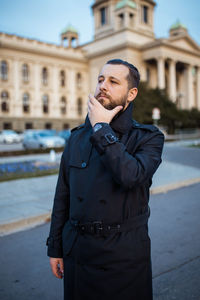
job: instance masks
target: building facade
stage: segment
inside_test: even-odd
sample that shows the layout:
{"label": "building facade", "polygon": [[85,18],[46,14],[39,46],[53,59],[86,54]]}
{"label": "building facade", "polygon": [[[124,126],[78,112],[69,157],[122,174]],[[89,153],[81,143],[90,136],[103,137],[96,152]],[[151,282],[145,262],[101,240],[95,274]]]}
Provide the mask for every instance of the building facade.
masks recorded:
{"label": "building facade", "polygon": [[94,93],[98,74],[101,67],[108,59],[120,58],[131,62],[139,69],[142,81],[146,81],[150,87],[156,87],[166,90],[171,100],[176,103],[179,108],[186,109],[196,108],[200,110],[200,48],[190,36],[186,28],[177,21],[170,29],[168,38],[156,39],[154,33],[154,10],[156,3],[151,0],[96,0],[92,6],[94,18],[94,38],[92,42],[79,46],[78,33],[72,26],[68,26],[61,34],[61,41],[60,45],[49,44],[34,40],[27,39],[19,36],[0,33],[0,93],[1,97],[0,118],[0,130],[11,128],[18,131],[33,128],[52,128],[58,130],[75,126],[83,122],[87,112],[88,93]]}

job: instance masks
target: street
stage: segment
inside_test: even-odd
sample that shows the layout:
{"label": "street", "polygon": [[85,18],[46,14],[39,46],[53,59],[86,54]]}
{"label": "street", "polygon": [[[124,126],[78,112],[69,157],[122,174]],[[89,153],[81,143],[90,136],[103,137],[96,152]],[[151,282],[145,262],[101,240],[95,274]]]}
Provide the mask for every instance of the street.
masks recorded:
{"label": "street", "polygon": [[22,142],[18,143],[11,143],[13,144],[5,143],[0,143],[0,152],[5,151],[11,151],[20,150],[24,150],[24,148]]}
{"label": "street", "polygon": [[[200,246],[199,232],[200,228],[200,220],[199,216],[200,206],[199,196],[200,192],[200,184],[196,184],[162,194],[152,195],[150,200],[151,214],[149,225],[152,244],[152,254],[154,293],[154,300],[173,300],[171,299],[183,300],[200,299],[200,256],[199,252]],[[1,237],[0,260],[1,269],[0,276],[1,287],[0,290],[0,299],[5,300],[34,300],[32,299],[53,300],[62,299],[63,295],[63,291],[62,280],[53,277],[51,273],[46,250],[45,241],[49,231],[49,223],[48,223],[32,229]]]}

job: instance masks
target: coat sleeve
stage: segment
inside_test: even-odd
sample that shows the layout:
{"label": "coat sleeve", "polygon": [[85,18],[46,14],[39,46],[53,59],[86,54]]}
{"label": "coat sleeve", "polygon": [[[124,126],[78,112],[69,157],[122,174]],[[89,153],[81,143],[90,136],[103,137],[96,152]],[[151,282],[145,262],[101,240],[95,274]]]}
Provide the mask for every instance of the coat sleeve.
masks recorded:
{"label": "coat sleeve", "polygon": [[68,175],[69,171],[68,164],[68,145],[66,145],[63,153],[61,159],[58,178],[55,192],[53,208],[51,216],[51,223],[49,236],[46,243],[48,247],[47,255],[51,257],[60,258],[63,256],[62,249],[62,230],[66,221],[68,220],[69,216],[69,194]]}
{"label": "coat sleeve", "polygon": [[[105,166],[111,173],[113,178],[117,183],[121,185],[126,189],[130,189],[135,186],[142,185],[146,181],[152,177],[161,162],[161,156],[163,147],[164,139],[164,135],[160,131],[156,129],[153,131],[148,130],[138,144],[134,153],[130,154],[128,152],[125,145],[118,140],[115,133],[112,129],[108,123],[107,125],[102,128],[96,132],[92,134],[90,139],[91,143],[95,146],[100,155],[102,161]],[[134,149],[134,142],[136,145],[136,140],[131,142]]]}

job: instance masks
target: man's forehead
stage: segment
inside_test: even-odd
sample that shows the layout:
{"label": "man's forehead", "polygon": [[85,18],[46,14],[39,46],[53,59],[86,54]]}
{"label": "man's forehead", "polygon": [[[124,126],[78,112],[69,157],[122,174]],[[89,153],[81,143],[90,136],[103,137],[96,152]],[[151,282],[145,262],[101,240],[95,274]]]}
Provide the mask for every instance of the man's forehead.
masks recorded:
{"label": "man's forehead", "polygon": [[129,68],[121,64],[115,64],[117,65],[111,64],[105,64],[102,68],[99,74],[99,76],[121,78],[126,78],[129,72]]}

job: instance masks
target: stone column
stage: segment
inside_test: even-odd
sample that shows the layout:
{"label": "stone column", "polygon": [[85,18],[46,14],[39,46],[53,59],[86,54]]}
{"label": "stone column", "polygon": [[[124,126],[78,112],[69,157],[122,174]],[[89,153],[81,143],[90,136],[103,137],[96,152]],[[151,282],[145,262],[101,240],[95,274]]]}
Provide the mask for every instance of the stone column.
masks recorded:
{"label": "stone column", "polygon": [[196,93],[197,99],[197,109],[200,110],[200,66],[198,66],[197,69],[197,78],[196,91],[197,95]]}
{"label": "stone column", "polygon": [[176,65],[175,61],[171,60],[169,62],[169,94],[170,98],[174,103],[176,100],[177,93],[176,88]]}
{"label": "stone column", "polygon": [[157,61],[157,76],[158,88],[160,89],[164,89],[165,87],[165,62],[163,57],[159,57]]}
{"label": "stone column", "polygon": [[193,82],[192,67],[193,66],[189,65],[187,67],[187,97],[186,101],[187,105],[187,108],[190,109],[193,107],[194,107],[194,99],[193,86]]}

